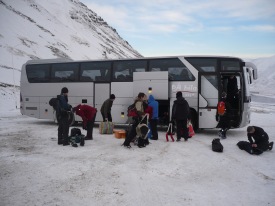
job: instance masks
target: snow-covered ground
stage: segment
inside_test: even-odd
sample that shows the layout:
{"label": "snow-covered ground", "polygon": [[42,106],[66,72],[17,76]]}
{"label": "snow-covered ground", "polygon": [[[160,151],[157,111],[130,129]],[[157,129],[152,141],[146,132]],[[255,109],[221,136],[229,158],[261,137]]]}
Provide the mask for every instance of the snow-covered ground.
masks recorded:
{"label": "snow-covered ground", "polygon": [[[275,205],[275,150],[269,151],[257,156],[250,155],[237,147],[236,142],[243,140],[247,140],[245,128],[230,130],[227,139],[221,141],[224,147],[224,153],[216,153],[211,150],[212,139],[217,137],[217,130],[206,130],[197,134],[187,142],[165,142],[165,132],[159,132],[159,141],[152,141],[149,146],[140,149],[134,146],[131,150],[121,147],[123,139],[117,139],[112,135],[100,135],[97,126],[94,130],[94,140],[86,142],[85,147],[57,146],[57,125],[50,121],[39,120],[21,115],[19,109],[15,109],[13,95],[6,90],[6,99],[1,98],[0,121],[0,205],[26,205],[30,206],[35,205],[118,205],[122,206],[131,205],[147,206],[158,205],[221,205],[226,206],[239,205],[250,206]],[[252,102],[252,120],[251,125],[256,125],[264,128],[269,135],[271,141],[275,141],[275,103]]]}

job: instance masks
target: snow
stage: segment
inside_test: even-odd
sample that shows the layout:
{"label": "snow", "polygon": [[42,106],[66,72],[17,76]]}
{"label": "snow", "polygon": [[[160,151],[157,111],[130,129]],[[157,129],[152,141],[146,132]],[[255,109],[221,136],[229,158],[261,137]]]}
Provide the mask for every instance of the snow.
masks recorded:
{"label": "snow", "polygon": [[[20,114],[20,92],[18,87],[5,87],[5,84],[19,85],[21,67],[28,59],[58,57],[65,54],[72,58],[81,60],[102,58],[102,52],[107,51],[108,58],[132,57],[140,55],[115,33],[111,28],[104,24],[96,14],[79,5],[77,1],[35,1],[6,1],[2,1],[16,11],[26,15],[35,20],[35,24],[2,5],[0,14],[1,24],[5,24],[1,31],[0,38],[0,141],[0,206],[35,205],[118,205],[122,206],[135,205],[149,206],[154,205],[221,205],[225,206],[238,205],[275,205],[275,154],[274,150],[266,152],[256,157],[238,149],[236,145],[238,141],[247,140],[245,128],[230,130],[227,139],[221,141],[224,147],[224,153],[214,153],[211,149],[211,141],[217,137],[217,130],[203,130],[187,142],[165,142],[165,131],[159,131],[159,141],[151,141],[150,145],[145,148],[140,149],[134,146],[131,150],[121,147],[123,139],[117,139],[112,135],[100,135],[96,126],[94,130],[94,140],[86,142],[85,147],[57,146],[57,125],[51,121],[34,119]],[[274,73],[275,56],[251,60],[258,67],[259,77],[250,90],[254,92],[252,106],[252,125],[263,127],[270,137],[270,141],[275,141],[275,126]],[[91,14],[97,19],[97,23],[89,23],[81,18],[86,14]],[[72,20],[69,14],[80,15],[78,21]],[[67,5],[65,14],[60,11],[63,5]],[[49,47],[55,47],[60,52],[54,53]]]}
{"label": "snow", "polygon": [[128,42],[121,38],[117,32],[105,22],[102,18],[82,4],[80,1],[61,0],[57,1],[53,0],[42,1],[34,0],[29,1],[3,0],[0,5],[0,23],[1,27],[0,38],[0,82],[20,86],[20,74],[22,65],[29,60],[38,59],[67,58],[77,60],[102,59],[106,57],[110,59],[119,58],[141,57],[141,55],[128,44]]}
{"label": "snow", "polygon": [[[265,152],[259,156],[253,156],[239,149],[236,145],[237,141],[247,140],[245,128],[230,130],[227,139],[221,141],[224,147],[224,153],[216,153],[211,150],[212,139],[217,137],[217,130],[203,130],[187,142],[165,142],[165,131],[159,131],[159,141],[151,141],[150,145],[141,149],[135,146],[130,149],[122,147],[123,139],[117,139],[112,135],[99,135],[98,126],[94,127],[94,140],[86,141],[85,147],[57,146],[57,125],[51,121],[40,120],[20,115],[19,109],[15,109],[13,88],[8,87],[1,90],[2,96],[0,103],[0,141],[0,176],[1,180],[0,189],[0,199],[1,205],[91,205],[141,205],[145,206],[158,205],[245,205],[275,205],[275,175],[274,150]],[[271,141],[275,141],[275,127],[274,123],[275,103],[252,102],[252,125],[262,126],[269,135]]]}

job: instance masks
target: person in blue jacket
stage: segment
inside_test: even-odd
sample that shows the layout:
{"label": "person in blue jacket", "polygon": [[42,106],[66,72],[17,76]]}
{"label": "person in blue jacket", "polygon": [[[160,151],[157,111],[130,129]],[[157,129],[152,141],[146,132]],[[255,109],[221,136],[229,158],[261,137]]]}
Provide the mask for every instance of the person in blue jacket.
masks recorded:
{"label": "person in blue jacket", "polygon": [[148,105],[152,107],[153,108],[153,112],[152,117],[149,121],[151,132],[150,130],[151,135],[151,139],[154,140],[158,140],[158,132],[157,128],[159,116],[158,113],[159,107],[159,103],[154,99],[153,95],[150,95],[148,101]]}
{"label": "person in blue jacket", "polygon": [[61,91],[61,95],[58,95],[57,98],[59,101],[59,107],[58,109],[60,110],[59,113],[60,114],[58,122],[59,126],[58,127],[58,145],[63,144],[63,146],[65,146],[69,145],[69,137],[68,139],[69,133],[69,112],[71,112],[72,107],[69,103],[68,105],[68,88],[64,87],[63,87]]}

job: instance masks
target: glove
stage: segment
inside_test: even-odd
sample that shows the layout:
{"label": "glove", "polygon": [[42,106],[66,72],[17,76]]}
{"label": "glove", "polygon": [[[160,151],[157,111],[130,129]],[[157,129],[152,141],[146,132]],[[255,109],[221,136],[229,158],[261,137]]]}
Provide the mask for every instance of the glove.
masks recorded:
{"label": "glove", "polygon": [[82,128],[85,130],[87,130],[87,126],[85,125],[86,126],[82,125]]}

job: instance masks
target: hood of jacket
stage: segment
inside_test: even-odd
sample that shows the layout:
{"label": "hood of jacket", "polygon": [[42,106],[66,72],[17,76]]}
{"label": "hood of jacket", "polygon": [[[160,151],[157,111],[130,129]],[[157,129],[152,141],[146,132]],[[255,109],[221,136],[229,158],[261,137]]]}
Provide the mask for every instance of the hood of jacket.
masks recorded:
{"label": "hood of jacket", "polygon": [[150,95],[148,99],[148,103],[150,103],[154,101],[155,101],[155,99],[153,95]]}
{"label": "hood of jacket", "polygon": [[185,104],[185,100],[186,101],[184,97],[178,97],[177,100],[173,101],[177,104]]}

